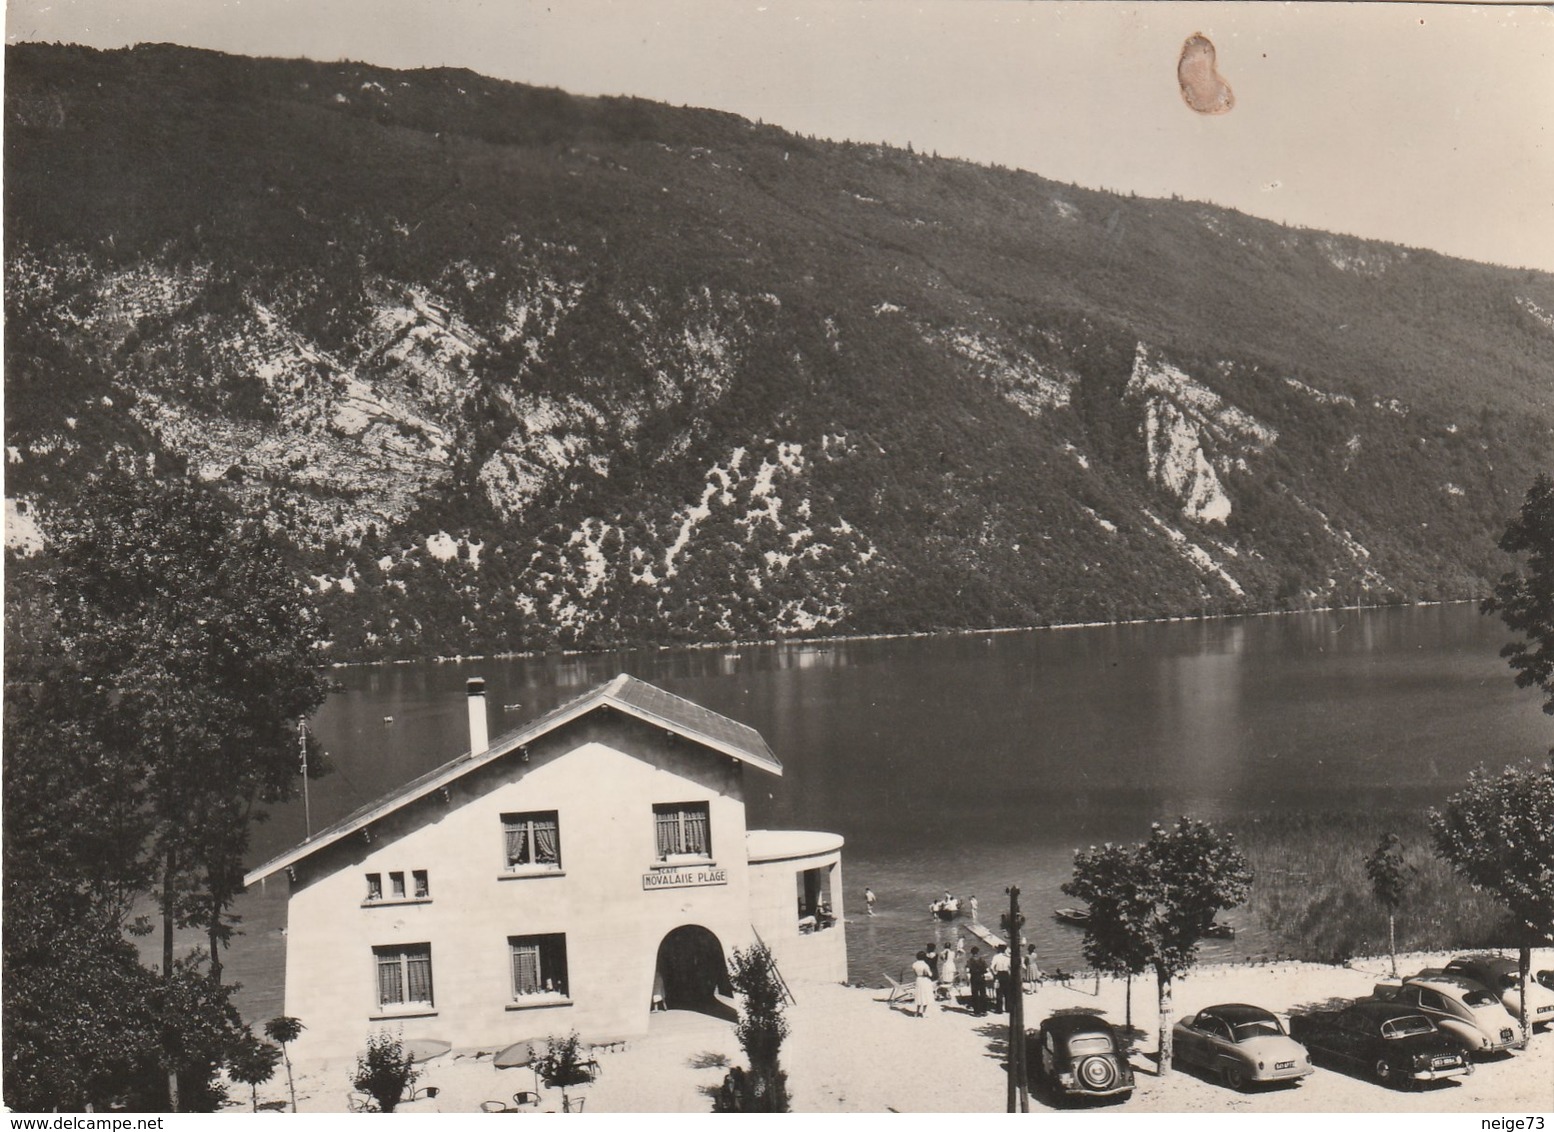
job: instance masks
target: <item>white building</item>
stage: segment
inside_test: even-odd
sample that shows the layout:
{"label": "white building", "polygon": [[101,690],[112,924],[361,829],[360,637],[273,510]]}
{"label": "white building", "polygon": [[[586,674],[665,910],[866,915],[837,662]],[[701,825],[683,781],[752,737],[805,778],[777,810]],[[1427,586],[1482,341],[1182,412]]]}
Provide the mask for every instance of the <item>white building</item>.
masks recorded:
{"label": "white building", "polygon": [[762,737],[750,728],[624,674],[488,745],[483,682],[470,680],[471,750],[355,813],[246,875],[248,886],[284,871],[289,877],[285,1011],[307,1025],[296,1052],[313,1057],[350,1056],[376,1028],[483,1049],[572,1030],[595,1042],[646,1032],[655,994],[669,1006],[731,1015],[726,962],[732,949],[763,940],[788,984],[846,979],[839,835],[746,829],[744,794],[746,768],[779,775],[782,767]]}

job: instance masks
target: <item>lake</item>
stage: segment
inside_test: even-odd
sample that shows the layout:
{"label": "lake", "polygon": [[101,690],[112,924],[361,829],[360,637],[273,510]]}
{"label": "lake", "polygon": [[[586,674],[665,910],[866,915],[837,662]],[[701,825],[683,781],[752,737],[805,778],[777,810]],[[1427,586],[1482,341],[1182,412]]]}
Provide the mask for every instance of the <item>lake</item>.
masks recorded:
{"label": "lake", "polygon": [[[881,972],[897,973],[926,942],[955,932],[932,921],[926,905],[945,890],[979,897],[982,919],[996,925],[1006,886],[1017,883],[1044,968],[1081,968],[1080,931],[1053,921],[1076,846],[1145,839],[1152,822],[1182,815],[1231,822],[1272,810],[1349,811],[1426,807],[1459,788],[1474,765],[1544,758],[1554,734],[1537,694],[1516,688],[1498,649],[1508,637],[1500,622],[1462,604],[982,634],[387,665],[337,670],[343,689],[321,709],[314,726],[337,771],[310,787],[314,830],[468,749],[464,680],[485,677],[494,737],[625,671],[759,729],[785,765],[782,778],[746,771],[749,826],[841,832],[851,979],[878,985]],[[283,878],[242,899],[244,930],[227,959],[246,1018],[262,1020],[280,1012],[286,887]],[[256,829],[249,861],[258,863],[303,838],[303,806],[296,802]],[[1274,946],[1261,930],[1231,912],[1237,938],[1203,945],[1207,960],[1260,955]],[[880,897],[875,918],[864,916],[864,885]]]}

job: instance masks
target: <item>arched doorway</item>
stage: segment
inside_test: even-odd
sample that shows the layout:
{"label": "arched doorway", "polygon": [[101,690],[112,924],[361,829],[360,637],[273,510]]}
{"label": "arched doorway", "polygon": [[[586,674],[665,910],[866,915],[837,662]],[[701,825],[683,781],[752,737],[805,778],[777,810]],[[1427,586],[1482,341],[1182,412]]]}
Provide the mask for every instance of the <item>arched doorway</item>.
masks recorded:
{"label": "arched doorway", "polygon": [[734,1020],[738,1017],[731,1004],[732,992],[722,946],[713,932],[698,925],[685,925],[670,931],[659,945],[655,970],[654,995],[662,994],[664,1007],[670,1010],[689,1010]]}

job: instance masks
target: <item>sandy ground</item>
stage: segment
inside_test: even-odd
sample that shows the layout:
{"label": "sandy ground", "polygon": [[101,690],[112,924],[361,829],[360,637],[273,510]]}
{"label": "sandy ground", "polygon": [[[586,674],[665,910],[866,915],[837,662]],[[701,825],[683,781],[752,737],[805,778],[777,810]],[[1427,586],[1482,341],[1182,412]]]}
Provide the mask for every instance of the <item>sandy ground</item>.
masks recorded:
{"label": "sandy ground", "polygon": [[[1003,1112],[1007,1079],[1001,1065],[1008,1030],[1002,1016],[976,1017],[959,1008],[936,1009],[922,1020],[886,1003],[886,991],[836,985],[794,988],[799,1001],[787,1011],[792,1030],[782,1052],[796,1112]],[[1321,1067],[1300,1085],[1239,1094],[1189,1069],[1158,1077],[1154,1065],[1156,1015],[1153,979],[1134,981],[1133,1026],[1145,1032],[1133,1057],[1138,1086],[1122,1112],[1426,1112],[1431,1113],[1554,1112],[1554,1032],[1539,1031],[1526,1050],[1478,1063],[1474,1075],[1412,1091],[1395,1090]],[[615,1052],[600,1052],[598,1081],[572,1092],[592,1112],[707,1112],[726,1065],[743,1061],[731,1025],[693,1012],[654,1014],[650,1033]],[[1383,960],[1356,961],[1349,969],[1297,963],[1205,968],[1176,982],[1173,1007],[1176,1018],[1216,1002],[1251,1002],[1282,1013],[1327,1000],[1365,995],[1388,970]],[[537,1086],[530,1069],[495,1070],[491,1051],[458,1050],[425,1064],[420,1086],[435,1086],[439,1094],[401,1107],[406,1112],[479,1112],[482,1101],[512,1101],[513,1092]],[[1061,1009],[1098,1009],[1118,1025],[1124,1018],[1124,988],[1121,982],[1092,980],[1063,986],[1049,983],[1025,998],[1027,1027]],[[299,1110],[319,1112],[345,1111],[351,1062],[297,1064]],[[286,1095],[284,1072],[260,1089],[260,1101],[277,1108]],[[1398,959],[1403,973],[1446,959],[1445,955],[1412,955]],[[540,1111],[560,1111],[560,1091],[541,1089]],[[1554,965],[1554,949],[1538,952],[1534,967]],[[247,1088],[234,1087],[233,1097],[248,1108]],[[1032,1111],[1048,1107],[1033,1096]]]}

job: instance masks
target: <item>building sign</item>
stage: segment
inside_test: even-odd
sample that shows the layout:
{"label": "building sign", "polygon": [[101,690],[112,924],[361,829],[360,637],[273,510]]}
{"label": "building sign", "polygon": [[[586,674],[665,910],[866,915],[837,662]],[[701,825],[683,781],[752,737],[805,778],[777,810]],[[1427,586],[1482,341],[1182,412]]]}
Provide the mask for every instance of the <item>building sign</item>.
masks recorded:
{"label": "building sign", "polygon": [[724,885],[728,883],[728,872],[726,868],[699,868],[691,869],[654,871],[642,876],[643,890],[682,888],[706,886]]}

